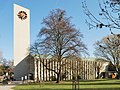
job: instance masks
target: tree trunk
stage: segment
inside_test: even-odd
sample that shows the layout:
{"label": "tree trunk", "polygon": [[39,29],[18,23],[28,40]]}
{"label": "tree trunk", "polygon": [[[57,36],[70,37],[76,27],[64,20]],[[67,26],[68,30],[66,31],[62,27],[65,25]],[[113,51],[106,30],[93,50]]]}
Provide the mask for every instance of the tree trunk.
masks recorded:
{"label": "tree trunk", "polygon": [[59,70],[59,72],[57,74],[57,79],[56,83],[59,83],[60,81],[61,70],[61,66]]}
{"label": "tree trunk", "polygon": [[57,80],[56,83],[59,83],[60,81],[60,74],[58,72],[57,76]]}
{"label": "tree trunk", "polygon": [[58,70],[59,70],[57,74],[57,78],[56,83],[59,83],[60,82],[61,74],[61,57],[59,57],[58,60],[59,67]]}
{"label": "tree trunk", "polygon": [[97,79],[101,78],[100,77],[99,72],[97,72]]}

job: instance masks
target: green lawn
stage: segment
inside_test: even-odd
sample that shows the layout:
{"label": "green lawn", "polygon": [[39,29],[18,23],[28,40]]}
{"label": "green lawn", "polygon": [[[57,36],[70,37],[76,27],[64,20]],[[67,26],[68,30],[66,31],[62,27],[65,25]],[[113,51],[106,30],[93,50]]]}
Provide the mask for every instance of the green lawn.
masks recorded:
{"label": "green lawn", "polygon": [[[86,81],[80,81],[80,85],[79,86],[80,90],[120,90],[120,80],[88,80]],[[57,84],[53,82],[45,82],[41,85],[19,85],[13,88],[15,90],[72,90],[72,82],[68,81],[69,82],[62,82],[59,84]]]}

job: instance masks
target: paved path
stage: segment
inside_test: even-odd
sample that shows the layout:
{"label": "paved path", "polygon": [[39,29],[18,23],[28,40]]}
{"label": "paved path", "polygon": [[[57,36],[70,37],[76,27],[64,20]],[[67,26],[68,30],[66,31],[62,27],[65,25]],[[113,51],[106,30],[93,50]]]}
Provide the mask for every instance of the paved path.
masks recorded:
{"label": "paved path", "polygon": [[0,90],[12,90],[14,89],[10,89],[16,85],[0,85]]}

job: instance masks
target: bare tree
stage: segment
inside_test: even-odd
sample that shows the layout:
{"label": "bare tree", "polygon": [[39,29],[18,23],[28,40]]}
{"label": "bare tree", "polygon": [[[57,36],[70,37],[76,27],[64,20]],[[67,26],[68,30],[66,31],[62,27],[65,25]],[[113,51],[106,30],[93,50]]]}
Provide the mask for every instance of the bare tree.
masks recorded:
{"label": "bare tree", "polygon": [[56,9],[56,10],[51,11],[49,15],[45,18],[43,20],[44,27],[42,28],[41,29],[38,35],[38,39],[34,45],[32,46],[31,47],[31,51],[35,57],[35,55],[40,58],[39,59],[40,61],[41,57],[40,55],[47,55],[51,57],[58,62],[59,66],[57,71],[52,69],[52,70],[48,68],[46,69],[53,71],[57,76],[57,82],[55,83],[59,83],[60,79],[61,72],[62,60],[69,58],[72,55],[79,56],[83,54],[83,53],[85,54],[87,53],[87,49],[85,45],[86,44],[83,44],[82,40],[81,40],[83,36],[75,27],[70,21],[70,17],[66,17],[66,13],[65,11],[60,9]]}
{"label": "bare tree", "polygon": [[97,79],[100,78],[101,71],[104,69],[105,69],[106,66],[103,65],[107,62],[109,62],[107,60],[100,58],[96,58],[96,62],[95,66],[97,74]]}
{"label": "bare tree", "polygon": [[120,53],[119,55],[120,51],[120,36],[119,34],[115,34],[112,32],[112,28],[113,29],[119,30],[120,28],[120,0],[98,0],[99,10],[98,10],[95,12],[99,11],[101,12],[98,12],[98,15],[92,13],[88,7],[87,0],[84,0],[82,4],[83,6],[84,11],[85,15],[89,18],[86,21],[87,26],[88,24],[89,29],[96,28],[96,29],[98,28],[102,29],[100,28],[108,28],[110,30],[111,34],[110,36],[106,37],[101,41],[98,41],[96,44],[96,55],[108,60],[110,60],[113,65],[114,66],[115,66],[117,73],[119,68]]}
{"label": "bare tree", "polygon": [[107,60],[111,61],[116,68],[116,71],[118,71],[120,59],[120,35],[116,34],[114,35],[110,35],[106,37],[104,37],[101,41],[97,41],[97,43],[95,45],[95,50],[96,48],[95,55],[97,56]]}
{"label": "bare tree", "polygon": [[85,1],[82,3],[84,11],[86,15],[89,19],[86,20],[86,22],[89,27],[89,29],[96,27],[99,28],[107,27],[111,29],[110,30],[113,28],[118,29],[120,29],[120,22],[119,24],[120,20],[120,0],[98,0],[99,9],[101,10],[96,10],[101,12],[97,13],[100,15],[98,16],[96,16],[92,13],[91,12],[88,8],[88,5],[86,4],[87,0],[83,0]]}

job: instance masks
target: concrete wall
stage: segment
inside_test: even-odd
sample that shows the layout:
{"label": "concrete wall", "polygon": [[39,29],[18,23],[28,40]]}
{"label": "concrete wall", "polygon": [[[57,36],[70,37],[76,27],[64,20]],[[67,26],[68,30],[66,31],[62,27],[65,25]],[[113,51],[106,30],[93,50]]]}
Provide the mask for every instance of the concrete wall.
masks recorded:
{"label": "concrete wall", "polygon": [[21,80],[21,77],[29,76],[27,75],[30,73],[34,74],[34,69],[35,71],[34,67],[35,69],[34,63],[34,59],[32,57],[28,56],[27,57],[23,59],[20,63],[15,66],[14,71],[14,79],[19,80]]}
{"label": "concrete wall", "polygon": [[[29,9],[24,8],[18,5],[14,4],[14,66],[15,66],[21,62],[29,53],[28,51],[30,46],[30,13]],[[27,14],[27,18],[25,19],[21,19],[18,17],[18,13],[21,11],[23,11]]]}

